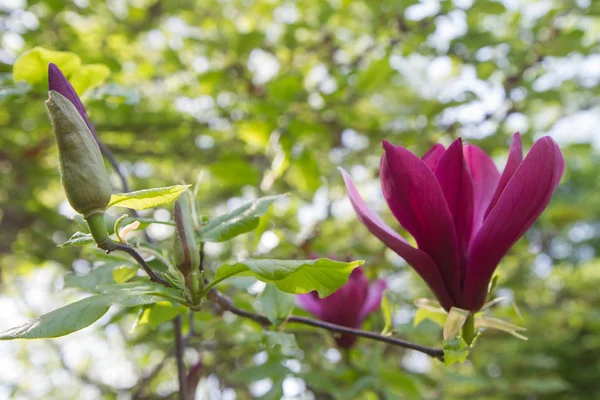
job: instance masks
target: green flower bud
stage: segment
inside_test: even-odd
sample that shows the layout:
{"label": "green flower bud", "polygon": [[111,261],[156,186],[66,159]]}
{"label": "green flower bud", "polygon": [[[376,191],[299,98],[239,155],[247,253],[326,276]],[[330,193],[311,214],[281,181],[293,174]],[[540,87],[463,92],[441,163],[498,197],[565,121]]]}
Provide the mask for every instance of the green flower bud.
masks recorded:
{"label": "green flower bud", "polygon": [[175,202],[174,210],[175,230],[174,244],[173,248],[175,263],[178,269],[183,275],[185,279],[185,286],[190,289],[192,299],[196,300],[199,293],[199,276],[200,256],[197,244],[195,239],[192,221],[190,203],[187,193],[183,193],[181,197]]}
{"label": "green flower bud", "polygon": [[87,125],[74,105],[65,97],[56,91],[49,91],[49,98],[46,102],[59,150],[59,162],[62,182],[67,198],[73,209],[82,214],[86,220],[93,214],[103,213],[111,198],[111,187],[108,174],[99,148]]}

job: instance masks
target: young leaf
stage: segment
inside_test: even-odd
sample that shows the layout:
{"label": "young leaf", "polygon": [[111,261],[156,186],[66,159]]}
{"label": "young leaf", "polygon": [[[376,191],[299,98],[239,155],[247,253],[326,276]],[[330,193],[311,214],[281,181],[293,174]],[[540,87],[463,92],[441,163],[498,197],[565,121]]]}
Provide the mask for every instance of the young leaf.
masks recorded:
{"label": "young leaf", "polygon": [[415,314],[413,325],[413,327],[417,327],[423,320],[428,319],[441,327],[444,326],[448,315],[444,308],[437,302],[429,299],[422,298],[415,300],[414,304],[418,308]]}
{"label": "young leaf", "polygon": [[90,325],[104,315],[113,304],[120,303],[130,307],[162,301],[165,297],[155,294],[153,290],[143,289],[125,289],[91,296],[67,305],[24,324],[0,333],[0,340],[51,338],[63,336],[82,329]]}
{"label": "young leaf", "polygon": [[518,338],[526,341],[528,338],[518,332],[526,331],[527,329],[507,322],[496,318],[485,316],[475,316],[475,326],[478,327],[499,330],[510,334]]}
{"label": "young leaf", "polygon": [[46,79],[48,66],[50,62],[57,64],[65,75],[69,75],[78,69],[81,64],[81,58],[74,53],[48,50],[42,47],[35,47],[21,54],[14,63],[13,68],[13,78],[15,82],[24,81],[32,85],[42,82]]}
{"label": "young leaf", "polygon": [[266,346],[271,349],[275,348],[277,346],[281,346],[283,351],[287,353],[298,349],[298,345],[296,341],[295,335],[291,333],[278,332],[274,331],[265,331],[263,335],[263,341]]}
{"label": "young leaf", "polygon": [[385,325],[382,332],[382,335],[390,335],[392,328],[392,319],[390,306],[388,296],[388,290],[385,290],[382,295],[381,303],[381,307],[382,313],[384,317]]}
{"label": "young leaf", "polygon": [[438,326],[443,327],[447,318],[447,314],[429,310],[430,309],[419,308],[415,314],[413,323],[413,327],[417,327],[420,323],[426,319],[430,320]]}
{"label": "young leaf", "polygon": [[277,324],[288,316],[295,307],[295,296],[291,294],[282,292],[273,284],[267,284],[259,299],[264,312],[271,322]]}
{"label": "young leaf", "polygon": [[109,76],[111,72],[109,68],[102,64],[91,64],[87,65],[84,65],[74,71],[68,79],[78,93],[83,93],[88,90],[98,86],[103,83]]}
{"label": "young leaf", "polygon": [[363,261],[343,262],[324,259],[310,260],[275,260],[271,259],[247,260],[232,264],[224,264],[219,267],[213,280],[207,289],[219,282],[232,276],[240,274],[250,274],[267,283],[271,282],[281,291],[294,294],[303,294],[316,290],[322,298],[330,295],[347,282],[349,276],[353,269],[365,262]]}
{"label": "young leaf", "polygon": [[262,379],[269,378],[273,380],[286,377],[285,376],[290,372],[288,368],[283,365],[280,360],[270,360],[260,365],[255,365],[245,368],[237,369],[228,375],[228,380],[235,383],[240,383],[251,382]]}
{"label": "young leaf", "polygon": [[444,361],[446,366],[449,366],[457,362],[463,363],[467,359],[469,352],[469,347],[465,341],[460,337],[456,337],[450,340],[444,341],[443,351],[444,353]]}
{"label": "young leaf", "polygon": [[253,202],[244,205],[228,213],[212,219],[204,226],[200,232],[200,237],[202,241],[219,242],[225,241],[241,234],[249,232],[257,228],[260,221],[260,217],[266,213],[273,202],[281,196],[269,196],[257,199]]}
{"label": "young leaf", "polygon": [[162,301],[149,306],[148,305],[140,317],[137,322],[136,327],[141,325],[148,324],[152,329],[156,328],[163,323],[171,320],[177,316],[182,314],[188,309],[180,305],[173,305],[173,303],[166,301]]}
{"label": "young leaf", "polygon": [[63,248],[77,246],[81,246],[89,244],[95,242],[91,234],[80,232],[78,231],[71,236],[67,241],[63,243],[58,245],[58,247]]}
{"label": "young leaf", "polygon": [[113,194],[107,207],[117,206],[140,210],[161,206],[170,203],[178,198],[190,185],[174,185],[174,186],[159,188],[148,189],[126,193],[117,194]]}
{"label": "young leaf", "polygon": [[459,334],[469,315],[469,311],[461,309],[456,307],[452,307],[445,322],[443,330],[443,336],[444,340],[449,340],[455,338]]}
{"label": "young leaf", "polygon": [[123,283],[128,281],[136,276],[138,270],[138,266],[123,265],[113,269],[112,273],[114,282],[119,283]]}

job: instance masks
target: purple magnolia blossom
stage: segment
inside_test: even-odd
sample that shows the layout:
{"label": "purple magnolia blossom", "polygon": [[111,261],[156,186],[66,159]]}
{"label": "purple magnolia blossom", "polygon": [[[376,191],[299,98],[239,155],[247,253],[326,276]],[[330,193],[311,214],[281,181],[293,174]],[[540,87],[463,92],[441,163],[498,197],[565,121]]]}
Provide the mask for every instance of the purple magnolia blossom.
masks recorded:
{"label": "purple magnolia blossom", "polygon": [[[377,280],[370,284],[360,268],[355,268],[351,274],[347,283],[328,297],[320,299],[316,291],[296,296],[297,304],[321,320],[343,326],[359,329],[364,321],[366,316],[380,307],[382,292],[387,288],[384,280]],[[341,348],[350,348],[356,340],[356,336],[343,334],[335,339],[337,343]]]}
{"label": "purple magnolia blossom", "polygon": [[536,141],[524,160],[520,136],[517,132],[513,138],[506,167],[501,175],[490,157],[474,145],[463,145],[459,137],[447,150],[440,144],[434,145],[421,159],[402,147],[383,142],[384,154],[381,160],[380,176],[384,197],[392,213],[404,228],[415,238],[418,248],[412,246],[366,206],[347,171],[342,171],[351,202],[361,222],[388,247],[407,261],[427,283],[443,307],[447,310],[454,306],[475,312],[484,305],[490,280],[497,265],[509,249],[532,225],[547,206],[564,172],[564,160],[557,144],[548,136]]}
{"label": "purple magnolia blossom", "polygon": [[48,74],[49,90],[57,92],[67,98],[75,107],[87,125],[95,139],[96,138],[94,129],[89,120],[84,107],[78,95],[73,87],[56,64],[49,63],[48,68]]}

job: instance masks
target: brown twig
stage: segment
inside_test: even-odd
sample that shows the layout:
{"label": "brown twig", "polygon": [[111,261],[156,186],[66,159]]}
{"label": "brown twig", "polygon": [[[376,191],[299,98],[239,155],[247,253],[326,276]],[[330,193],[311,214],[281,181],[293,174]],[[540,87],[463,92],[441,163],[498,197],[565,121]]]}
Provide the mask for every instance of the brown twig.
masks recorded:
{"label": "brown twig", "polygon": [[168,287],[172,287],[169,283],[154,272],[146,262],[142,256],[132,247],[126,244],[118,243],[110,240],[106,243],[97,245],[102,249],[109,253],[113,251],[122,251],[127,253],[133,257],[136,261],[144,270],[149,276],[151,281],[156,282],[162,285]]}
{"label": "brown twig", "polygon": [[[305,317],[297,316],[292,315],[286,319],[287,323],[296,323],[313,326],[322,329],[341,334],[347,334],[382,342],[409,349],[421,352],[437,359],[443,360],[443,350],[420,345],[397,338],[382,335],[378,333],[360,330],[313,319]],[[231,312],[236,315],[253,320],[265,328],[273,325],[266,316],[238,308],[233,303],[231,299],[213,289],[209,293],[207,298],[218,305],[222,309]]]}
{"label": "brown twig", "polygon": [[180,400],[188,400],[187,389],[187,381],[186,370],[184,361],[185,341],[182,334],[182,326],[181,317],[179,314],[173,321],[174,325],[175,343],[175,354],[177,363],[177,367],[179,386],[179,394]]}
{"label": "brown twig", "polygon": [[156,377],[164,367],[167,361],[175,354],[175,350],[171,350],[170,352],[166,354],[162,361],[157,364],[147,375],[141,378],[138,382],[132,389],[135,388],[135,391],[132,396],[132,400],[139,400],[143,398],[142,395],[143,391],[153,378]]}

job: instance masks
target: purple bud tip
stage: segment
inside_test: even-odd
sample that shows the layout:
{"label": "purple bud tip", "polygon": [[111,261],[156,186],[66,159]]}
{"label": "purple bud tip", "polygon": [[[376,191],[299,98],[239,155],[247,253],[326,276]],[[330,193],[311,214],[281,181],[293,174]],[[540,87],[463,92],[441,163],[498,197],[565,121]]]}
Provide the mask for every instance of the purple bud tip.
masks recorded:
{"label": "purple bud tip", "polygon": [[53,63],[49,63],[48,68],[48,75],[49,91],[55,91],[66,97],[76,108],[90,130],[93,136],[96,137],[95,132],[88,118],[84,107],[80,99],[75,90],[57,65]]}

